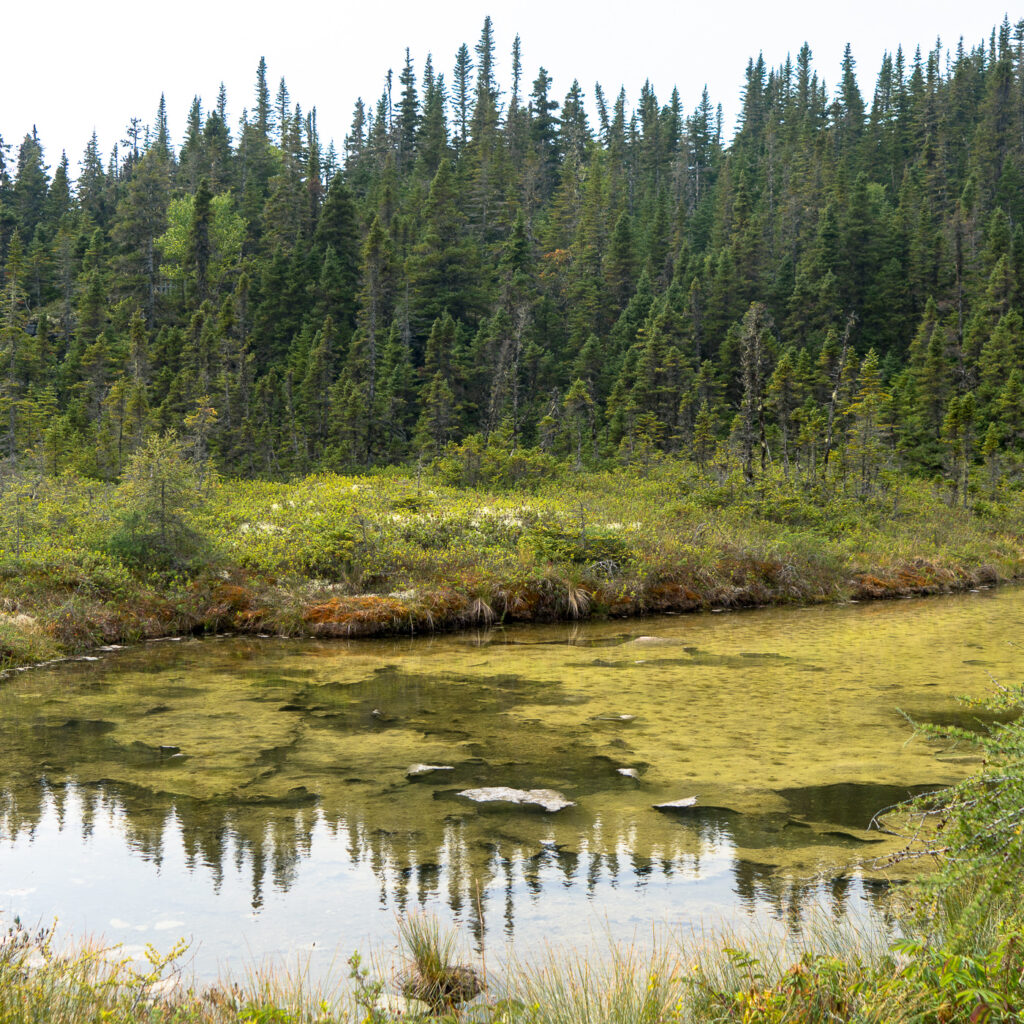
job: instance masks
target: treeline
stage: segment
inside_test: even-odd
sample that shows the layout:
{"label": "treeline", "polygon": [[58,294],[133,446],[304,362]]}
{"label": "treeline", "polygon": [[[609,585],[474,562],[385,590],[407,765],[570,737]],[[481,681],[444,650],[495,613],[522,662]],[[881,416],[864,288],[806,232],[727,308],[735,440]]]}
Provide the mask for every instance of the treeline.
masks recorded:
{"label": "treeline", "polygon": [[511,82],[497,82],[493,26],[487,18],[475,49],[462,45],[449,78],[428,56],[418,72],[410,53],[375,105],[358,102],[341,155],[319,138],[316,113],[293,103],[283,78],[274,97],[261,59],[252,108],[230,127],[223,88],[212,108],[194,100],[176,151],[163,99],[150,126],[132,118],[126,141],[105,160],[94,135],[74,181],[66,154],[51,172],[36,134],[0,151],[0,450],[9,462],[114,479],[147,436],[172,429],[225,473],[275,476],[434,458],[454,444],[537,450],[581,464],[686,453],[703,466],[737,458],[751,480],[771,463],[804,480],[837,465],[869,491],[888,465],[943,477],[964,491],[971,468],[984,458],[996,479],[1024,450],[1024,25],[1004,23],[976,48],[885,55],[870,101],[860,92],[849,47],[833,94],[817,75],[807,45],[778,69],[752,60],[746,69],[740,127],[729,145],[707,91],[692,109],[674,91],[666,104],[645,84],[636,106],[595,86],[589,99],[578,82],[558,101],[546,69],[525,76],[518,37],[513,44]]}

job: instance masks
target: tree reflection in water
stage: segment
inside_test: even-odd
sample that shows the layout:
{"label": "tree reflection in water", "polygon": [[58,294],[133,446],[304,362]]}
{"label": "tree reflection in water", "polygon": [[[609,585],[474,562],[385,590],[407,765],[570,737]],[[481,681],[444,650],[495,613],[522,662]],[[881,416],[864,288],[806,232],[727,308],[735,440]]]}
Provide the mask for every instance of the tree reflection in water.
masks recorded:
{"label": "tree reflection in water", "polygon": [[[91,879],[103,874],[112,904],[129,891],[136,902],[170,901],[174,884],[194,904],[209,904],[203,927],[214,926],[219,907],[243,912],[295,937],[329,918],[331,933],[360,928],[391,934],[394,914],[421,906],[468,925],[478,939],[567,937],[597,916],[627,939],[651,920],[694,921],[719,910],[773,916],[797,928],[809,905],[823,903],[837,915],[879,904],[880,888],[851,871],[892,849],[885,837],[864,831],[871,813],[919,787],[954,782],[973,769],[969,756],[916,740],[900,710],[941,722],[959,714],[955,695],[1023,674],[1024,652],[1005,643],[1005,625],[1024,616],[1024,592],[1010,589],[980,597],[646,621],[641,632],[624,632],[622,623],[520,628],[478,636],[345,644],[236,639],[147,645],[106,658],[14,675],[0,685],[0,875],[35,913],[67,915],[59,901],[75,899],[61,879],[80,878],[84,906],[106,907]],[[576,805],[558,812],[470,803],[457,795],[461,789],[496,786],[557,789]],[[226,909],[222,950],[249,939]],[[172,885],[151,898],[159,880],[132,874],[137,863],[149,864]],[[696,795],[696,807],[663,814],[651,805]],[[452,765],[452,771],[407,777],[413,764]],[[108,865],[89,861],[102,835]],[[113,914],[102,910],[84,926],[104,928]],[[0,894],[0,914],[16,908],[14,896]],[[168,921],[188,918],[190,907],[181,906]]]}

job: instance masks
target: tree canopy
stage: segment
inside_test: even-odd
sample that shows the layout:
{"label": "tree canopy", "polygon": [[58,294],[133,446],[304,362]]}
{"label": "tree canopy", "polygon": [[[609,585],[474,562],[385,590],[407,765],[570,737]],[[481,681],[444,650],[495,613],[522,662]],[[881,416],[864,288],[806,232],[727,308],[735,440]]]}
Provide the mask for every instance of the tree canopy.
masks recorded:
{"label": "tree canopy", "polygon": [[172,430],[230,474],[278,476],[417,460],[478,434],[586,464],[681,452],[706,465],[719,443],[733,445],[751,481],[770,462],[809,476],[835,458],[869,488],[885,463],[965,484],[967,467],[983,458],[1011,463],[1024,449],[1024,292],[1024,25],[1002,23],[982,46],[885,55],[870,94],[862,93],[849,46],[829,93],[805,44],[778,69],[752,58],[745,73],[740,128],[729,143],[706,90],[689,109],[676,91],[663,103],[646,83],[637,101],[574,81],[565,98],[553,97],[548,71],[525,72],[519,37],[513,41],[511,83],[495,77],[496,27],[486,18],[477,45],[460,47],[450,74],[406,49],[401,73],[377,101],[359,101],[341,155],[318,134],[316,108],[294,103],[283,78],[273,100],[265,60],[258,61],[253,110],[229,127],[223,88],[212,108],[193,101],[180,147],[174,147],[162,96],[151,126],[133,118],[128,141],[104,163],[94,136],[72,181],[66,155],[51,170],[36,133],[0,152],[0,454],[116,480],[146,440]]}

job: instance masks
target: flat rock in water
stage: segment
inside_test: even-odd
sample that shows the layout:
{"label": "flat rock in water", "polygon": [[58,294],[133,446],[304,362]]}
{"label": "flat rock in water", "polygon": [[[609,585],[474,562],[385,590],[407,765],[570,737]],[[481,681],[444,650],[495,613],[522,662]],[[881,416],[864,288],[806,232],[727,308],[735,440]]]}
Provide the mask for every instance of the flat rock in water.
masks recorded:
{"label": "flat rock in water", "polygon": [[662,811],[675,811],[691,809],[695,807],[697,803],[697,796],[692,796],[678,800],[652,805],[654,809]]}
{"label": "flat rock in water", "polygon": [[446,765],[433,765],[418,763],[410,766],[406,772],[406,776],[411,778],[418,777],[438,772],[454,771],[454,766]]}
{"label": "flat rock in water", "polygon": [[976,754],[940,754],[935,757],[940,762],[948,764],[960,764],[965,765],[980,764],[984,763],[984,756]]}
{"label": "flat rock in water", "polygon": [[479,803],[502,802],[517,804],[531,804],[538,805],[548,812],[555,812],[576,804],[566,799],[562,793],[549,789],[522,790],[508,787],[485,787],[460,791],[457,795]]}

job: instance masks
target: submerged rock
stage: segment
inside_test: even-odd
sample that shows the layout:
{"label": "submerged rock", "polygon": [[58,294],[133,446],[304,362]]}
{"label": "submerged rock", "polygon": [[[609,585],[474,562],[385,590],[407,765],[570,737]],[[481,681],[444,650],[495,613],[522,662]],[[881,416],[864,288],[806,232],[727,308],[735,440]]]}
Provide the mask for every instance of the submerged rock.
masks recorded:
{"label": "submerged rock", "polygon": [[549,813],[553,813],[568,807],[575,806],[575,802],[567,800],[563,794],[550,789],[540,789],[524,790],[507,787],[485,787],[460,791],[457,795],[479,803],[500,802],[519,804],[530,804],[539,806]]}
{"label": "submerged rock", "polygon": [[448,765],[435,765],[418,763],[410,766],[406,772],[406,776],[410,778],[415,778],[438,772],[454,771],[454,766]]}
{"label": "submerged rock", "polygon": [[946,764],[966,765],[983,764],[985,760],[984,756],[979,754],[938,754],[935,759]]}
{"label": "submerged rock", "polygon": [[885,841],[883,838],[875,835],[868,834],[865,830],[861,830],[858,834],[848,831],[835,829],[820,832],[823,837],[835,838],[852,842],[870,844],[881,843]]}
{"label": "submerged rock", "polygon": [[164,999],[173,995],[181,985],[181,981],[179,977],[173,975],[159,980],[146,986],[145,990],[145,996],[149,1001],[154,1002]]}
{"label": "submerged rock", "polygon": [[697,796],[692,796],[678,800],[652,805],[654,809],[662,811],[675,811],[691,809],[695,807],[697,803]]}

